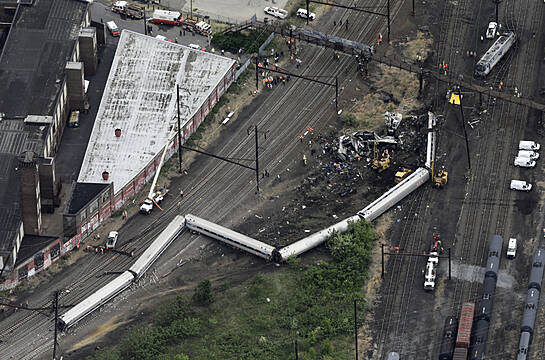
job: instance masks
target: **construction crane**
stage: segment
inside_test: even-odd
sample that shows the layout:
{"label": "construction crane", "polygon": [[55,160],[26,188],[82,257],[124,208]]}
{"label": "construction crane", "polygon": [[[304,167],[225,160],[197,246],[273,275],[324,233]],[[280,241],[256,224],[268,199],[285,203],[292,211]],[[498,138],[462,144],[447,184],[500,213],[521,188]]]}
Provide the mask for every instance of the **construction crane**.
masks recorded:
{"label": "construction crane", "polygon": [[170,139],[174,136],[177,131],[176,127],[173,127],[167,138],[167,143],[164,149],[158,166],[147,197],[144,201],[140,208],[140,212],[144,214],[150,214],[153,209],[154,204],[155,205],[162,210],[159,205],[163,200],[165,195],[168,191],[168,189],[164,189],[155,191],[156,184],[162,167],[163,166],[165,157],[169,147]]}

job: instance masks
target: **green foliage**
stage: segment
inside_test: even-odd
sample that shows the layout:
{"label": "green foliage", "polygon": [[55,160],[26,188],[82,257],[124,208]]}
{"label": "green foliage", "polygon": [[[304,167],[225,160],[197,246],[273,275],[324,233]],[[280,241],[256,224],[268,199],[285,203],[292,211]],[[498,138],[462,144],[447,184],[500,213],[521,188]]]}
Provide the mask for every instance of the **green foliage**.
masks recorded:
{"label": "green foliage", "polygon": [[203,306],[207,306],[215,301],[215,297],[211,289],[211,284],[209,280],[200,281],[193,295],[193,301],[197,304]]}
{"label": "green foliage", "polygon": [[345,113],[341,118],[341,119],[345,126],[349,126],[352,127],[356,125],[356,119],[354,115],[353,114]]}
{"label": "green foliage", "polygon": [[288,267],[263,275],[258,275],[240,286],[227,289],[218,294],[218,300],[213,305],[214,297],[209,280],[200,282],[193,296],[193,301],[198,304],[208,304],[206,308],[195,306],[180,295],[159,307],[156,314],[153,327],[137,327],[132,329],[121,342],[119,349],[108,352],[97,352],[93,360],[150,359],[161,359],[187,360],[190,352],[192,360],[226,359],[283,360],[293,357],[293,339],[298,339],[300,359],[311,360],[347,360],[353,358],[353,349],[351,345],[353,328],[353,301],[358,300],[360,314],[366,309],[362,289],[366,279],[372,247],[376,237],[371,224],[362,221],[350,224],[348,232],[342,234],[334,233],[326,243],[332,258],[309,265],[303,265],[299,259],[291,259]]}
{"label": "green foliage", "polygon": [[250,30],[236,33],[223,34],[218,32],[213,35],[212,41],[216,47],[236,53],[239,49],[243,49],[248,54],[257,52],[259,48],[265,41],[271,33],[255,30]]}
{"label": "green foliage", "polygon": [[124,359],[147,360],[153,360],[163,354],[166,349],[167,342],[162,328],[149,327],[136,327],[131,330],[127,336],[126,335],[120,345],[121,357]]}

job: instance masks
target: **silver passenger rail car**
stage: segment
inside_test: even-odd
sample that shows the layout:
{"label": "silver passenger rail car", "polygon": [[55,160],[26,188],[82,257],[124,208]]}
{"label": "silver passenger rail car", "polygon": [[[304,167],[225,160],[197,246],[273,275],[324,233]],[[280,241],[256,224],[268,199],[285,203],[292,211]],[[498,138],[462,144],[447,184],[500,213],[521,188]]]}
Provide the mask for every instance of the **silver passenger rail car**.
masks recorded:
{"label": "silver passenger rail car", "polygon": [[509,32],[500,36],[483,56],[477,63],[475,69],[475,75],[479,77],[485,77],[494,67],[509,50],[516,41],[516,36],[514,32]]}
{"label": "silver passenger rail car", "polygon": [[424,168],[419,168],[404,180],[389,190],[365,208],[358,212],[358,215],[369,222],[381,215],[423,184],[429,179],[430,175],[428,170]]}
{"label": "silver passenger rail car", "polygon": [[75,324],[89,314],[104,304],[131,285],[134,279],[133,273],[126,271],[111,281],[63,314],[59,318],[58,324],[61,330],[65,330]]}
{"label": "silver passenger rail car", "polygon": [[142,276],[178,235],[183,231],[186,219],[182,216],[176,216],[172,221],[157,237],[131,267],[131,268],[90,295],[65,313],[59,317],[58,324],[63,331],[74,325],[79,321],[123,291]]}
{"label": "silver passenger rail car", "polygon": [[155,261],[165,250],[178,236],[184,229],[185,225],[185,219],[182,215],[177,215],[161,233],[157,237],[145,251],[128,270],[129,271],[134,274],[135,280],[138,280],[151,266]]}
{"label": "silver passenger rail car", "polygon": [[267,260],[272,260],[276,248],[267,244],[251,238],[245,235],[239,233],[191,214],[185,215],[186,225],[189,229],[213,238],[237,248],[251,253]]}

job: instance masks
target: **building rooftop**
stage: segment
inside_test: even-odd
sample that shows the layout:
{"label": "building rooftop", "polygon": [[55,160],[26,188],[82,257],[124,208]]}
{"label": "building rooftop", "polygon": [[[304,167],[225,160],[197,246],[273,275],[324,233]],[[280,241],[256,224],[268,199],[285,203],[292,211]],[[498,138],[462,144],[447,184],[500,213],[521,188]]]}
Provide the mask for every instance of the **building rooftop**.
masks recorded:
{"label": "building rooftop", "polygon": [[75,214],[81,209],[92,199],[107,187],[109,185],[106,183],[73,183],[69,197],[68,202],[68,208],[64,213],[71,214]]}
{"label": "building rooftop", "polygon": [[22,240],[20,249],[18,253],[16,262],[14,267],[16,267],[35,255],[39,251],[43,249],[59,237],[47,236],[43,236],[25,235]]}
{"label": "building rooftop", "polygon": [[32,6],[19,6],[0,59],[0,111],[9,116],[36,114],[41,115],[53,115],[55,101],[64,80],[64,68],[72,54],[77,41],[81,24],[89,4],[81,1],[67,0],[35,0]]}
{"label": "building rooftop", "polygon": [[19,165],[17,157],[25,151],[32,151],[39,156],[44,156],[44,144],[50,124],[50,118],[40,116],[27,118],[28,115],[53,115],[55,102],[63,83],[66,62],[72,54],[77,41],[80,28],[89,3],[71,0],[36,0],[30,5],[19,5],[5,44],[0,55],[0,113],[4,114],[0,120],[0,251],[11,251],[22,220],[20,204],[20,180],[16,169]]}
{"label": "building rooftop", "polygon": [[[176,122],[176,85],[180,86],[180,105],[182,126],[189,121],[236,62],[231,59],[129,31],[123,29],[119,42],[80,172],[78,182],[99,183],[113,182],[115,194],[140,173],[165,146],[170,129]],[[109,179],[104,181],[101,174],[105,171],[109,172]],[[115,137],[115,129],[121,129],[122,133],[120,137]]]}

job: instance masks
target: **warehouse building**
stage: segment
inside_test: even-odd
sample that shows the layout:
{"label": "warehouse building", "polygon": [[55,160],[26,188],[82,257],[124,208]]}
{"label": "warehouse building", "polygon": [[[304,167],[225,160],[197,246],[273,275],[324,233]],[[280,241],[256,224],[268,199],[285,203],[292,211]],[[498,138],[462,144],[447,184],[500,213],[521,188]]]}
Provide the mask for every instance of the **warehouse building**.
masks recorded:
{"label": "warehouse building", "polygon": [[[0,57],[0,135],[0,269],[3,277],[10,273],[19,259],[21,244],[25,242],[24,248],[32,249],[34,245],[50,242],[52,238],[44,235],[54,235],[53,239],[60,234],[45,234],[42,218],[43,212],[52,212],[59,204],[60,183],[55,174],[55,158],[67,119],[71,111],[85,109],[84,75],[86,70],[91,74],[96,70],[97,54],[96,29],[90,26],[89,3],[80,1],[66,0],[17,1],[4,1],[0,7],[3,29],[9,28]],[[41,264],[52,260],[50,255],[37,261]]]}
{"label": "warehouse building", "polygon": [[177,87],[179,87],[179,95],[182,141],[187,140],[200,124],[235,78],[236,62],[231,59],[129,31],[123,29],[109,75],[77,182],[73,184],[67,209],[64,215],[64,233],[78,242],[87,236],[140,190],[153,178],[163,150],[168,146],[167,159],[176,151],[178,144],[172,129],[177,129]]}

